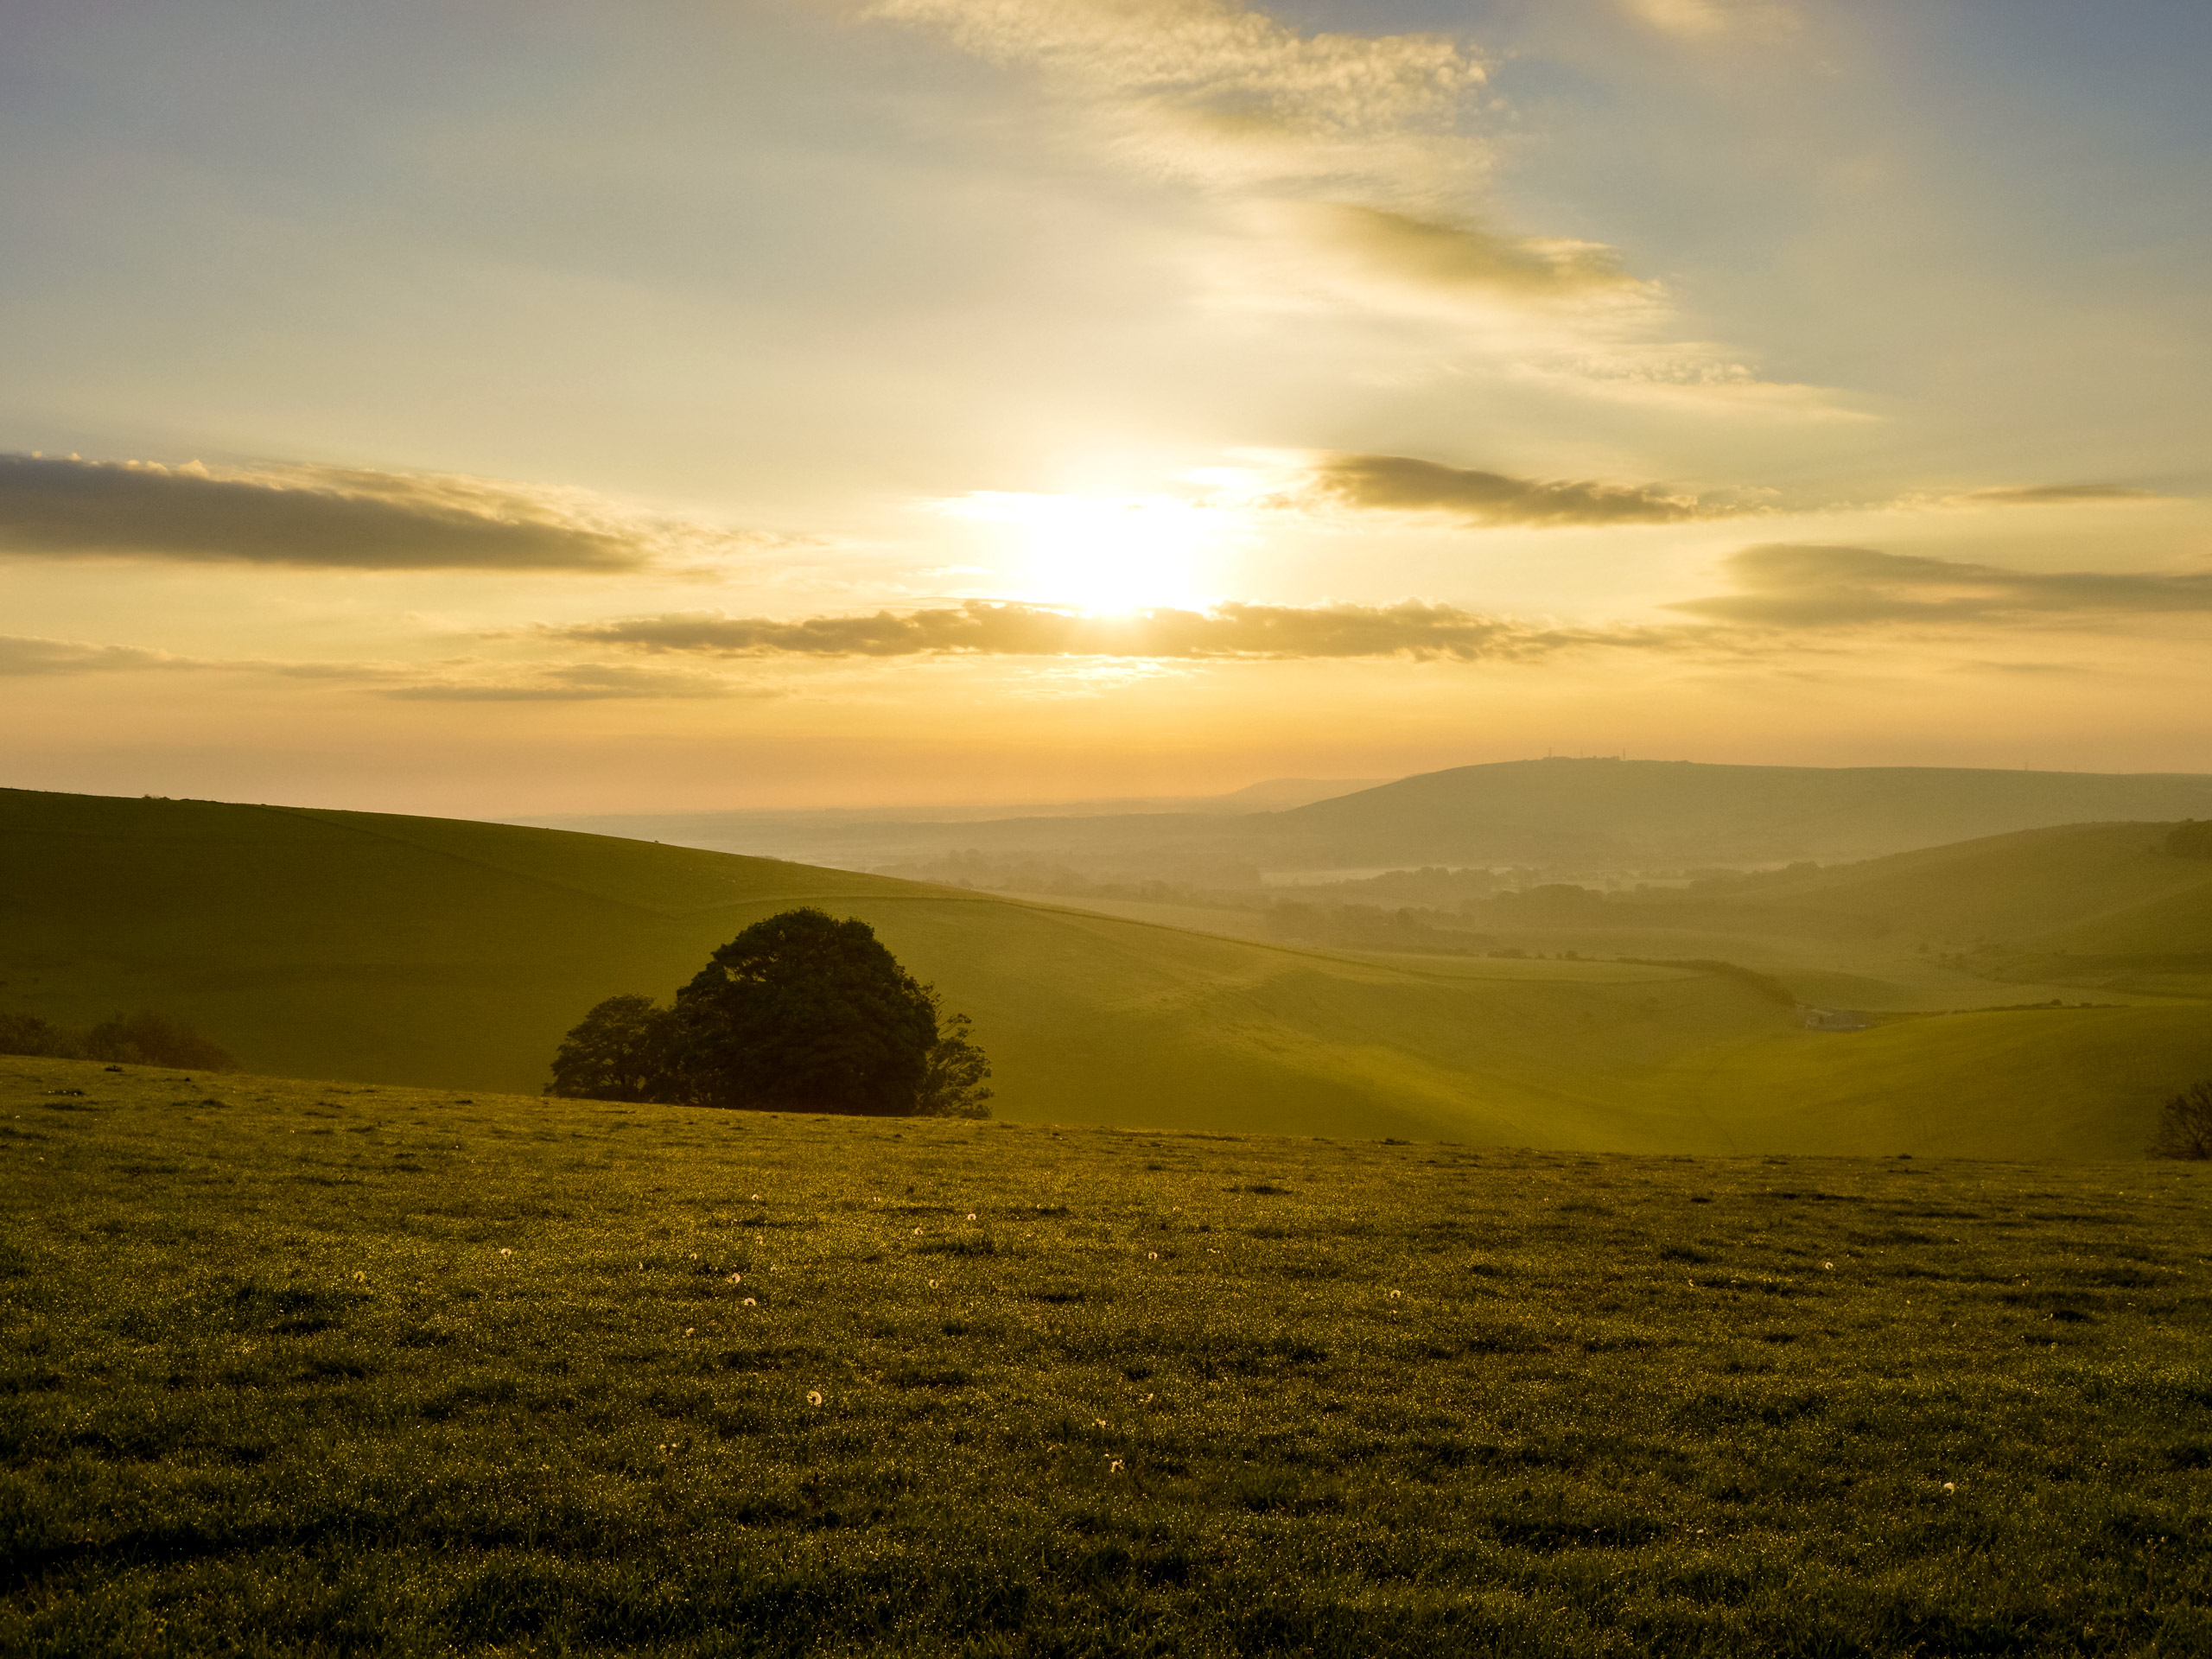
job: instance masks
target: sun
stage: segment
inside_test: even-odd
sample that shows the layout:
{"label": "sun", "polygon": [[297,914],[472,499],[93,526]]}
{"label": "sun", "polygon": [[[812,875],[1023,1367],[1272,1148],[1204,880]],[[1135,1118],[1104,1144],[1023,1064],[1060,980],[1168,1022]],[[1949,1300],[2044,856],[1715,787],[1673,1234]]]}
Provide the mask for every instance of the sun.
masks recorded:
{"label": "sun", "polygon": [[1022,597],[1046,603],[1072,606],[1092,614],[1122,614],[1157,607],[1203,607],[1216,556],[1236,532],[1224,509],[1168,496],[1104,497],[983,492],[963,498],[950,508],[961,516],[1006,526]]}

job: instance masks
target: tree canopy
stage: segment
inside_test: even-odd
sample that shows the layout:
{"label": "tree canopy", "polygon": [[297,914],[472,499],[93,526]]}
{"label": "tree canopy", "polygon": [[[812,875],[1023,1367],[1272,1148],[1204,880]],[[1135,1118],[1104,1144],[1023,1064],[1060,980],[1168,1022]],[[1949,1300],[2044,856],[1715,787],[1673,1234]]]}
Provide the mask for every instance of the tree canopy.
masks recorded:
{"label": "tree canopy", "polygon": [[808,907],[785,912],[753,925],[716,951],[666,1008],[636,993],[610,997],[590,1010],[556,1053],[549,1093],[580,1097],[693,1103],[716,1107],[886,1115],[988,1116],[989,1062],[970,1039],[965,1014],[940,1015],[941,998],[905,970],[866,923]]}
{"label": "tree canopy", "polygon": [[2171,855],[2187,858],[2212,859],[2212,821],[2184,820],[2170,830],[2164,842],[2164,849]]}
{"label": "tree canopy", "polygon": [[548,1093],[568,1097],[635,1102],[677,1101],[671,1063],[672,1031],[667,1010],[657,1009],[650,996],[623,993],[596,1004],[567,1035],[555,1056]]}
{"label": "tree canopy", "polygon": [[889,1115],[912,1113],[938,1034],[930,996],[859,918],[839,921],[810,906],[786,912],[754,924],[719,950],[675,998],[683,1065],[701,1104]]}

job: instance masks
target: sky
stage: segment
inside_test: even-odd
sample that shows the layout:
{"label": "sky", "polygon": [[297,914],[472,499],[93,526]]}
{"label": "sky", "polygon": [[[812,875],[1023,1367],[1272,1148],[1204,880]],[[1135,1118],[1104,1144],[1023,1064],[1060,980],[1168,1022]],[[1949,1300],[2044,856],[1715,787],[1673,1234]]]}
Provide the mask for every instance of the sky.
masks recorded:
{"label": "sky", "polygon": [[1224,0],[393,0],[371,8],[304,0],[0,1],[0,785],[481,816],[1209,794],[1274,776],[1378,777],[1556,752],[1732,762],[2212,772],[2212,8],[2181,0],[1301,0],[1266,9]]}

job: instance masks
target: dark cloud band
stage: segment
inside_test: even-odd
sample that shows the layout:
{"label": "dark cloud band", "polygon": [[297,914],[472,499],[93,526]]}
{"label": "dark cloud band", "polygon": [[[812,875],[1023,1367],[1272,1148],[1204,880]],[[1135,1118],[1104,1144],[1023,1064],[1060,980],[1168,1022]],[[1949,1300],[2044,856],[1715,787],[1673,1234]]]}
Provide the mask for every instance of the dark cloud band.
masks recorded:
{"label": "dark cloud band", "polygon": [[1390,606],[1324,605],[1311,607],[1226,604],[1207,612],[1161,608],[1104,617],[1023,604],[969,601],[954,607],[783,621],[698,611],[548,628],[543,632],[563,640],[656,652],[747,657],[893,658],[927,655],[1143,658],[1165,659],[1442,658],[1464,661],[1531,658],[1588,645],[1643,643],[1642,632],[1547,629],[1443,606],[1409,601]]}
{"label": "dark cloud band", "polygon": [[0,636],[0,679],[146,672],[275,677],[282,680],[318,682],[404,701],[484,702],[660,700],[772,696],[773,690],[732,681],[710,672],[639,667],[632,664],[567,663],[501,664],[464,658],[429,664],[200,658],[143,647],[36,637]]}
{"label": "dark cloud band", "polygon": [[1972,491],[1955,499],[1961,504],[1980,505],[2090,505],[2153,501],[2159,499],[2154,491],[2105,483],[2076,483],[2040,486],[1992,487]]}
{"label": "dark cloud band", "polygon": [[473,480],[303,467],[245,476],[216,476],[200,467],[0,454],[0,552],[57,558],[124,556],[347,569],[631,570],[664,553],[652,526],[588,522],[564,498]]}
{"label": "dark cloud band", "polygon": [[1443,512],[1473,524],[1545,526],[1650,524],[1731,516],[1744,510],[1702,503],[1695,498],[1648,486],[1576,481],[1538,481],[1395,455],[1344,454],[1327,457],[1312,473],[1312,489],[1327,499],[1357,509]]}
{"label": "dark cloud band", "polygon": [[1725,566],[1738,593],[1681,602],[1668,608],[1715,622],[1772,627],[1816,628],[1912,622],[1983,622],[2092,615],[2200,613],[2212,611],[2212,571],[2190,573],[2126,572],[2031,572],[1853,547],[1782,543],[1748,547],[1730,556]]}

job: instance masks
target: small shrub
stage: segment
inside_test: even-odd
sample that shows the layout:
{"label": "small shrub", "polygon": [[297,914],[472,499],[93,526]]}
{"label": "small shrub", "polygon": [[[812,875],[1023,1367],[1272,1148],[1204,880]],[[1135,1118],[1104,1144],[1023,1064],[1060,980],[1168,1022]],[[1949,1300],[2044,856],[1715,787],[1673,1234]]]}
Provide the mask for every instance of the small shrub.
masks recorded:
{"label": "small shrub", "polygon": [[25,1014],[0,1014],[0,1053],[55,1058],[85,1058],[84,1034],[57,1027],[37,1016]]}
{"label": "small shrub", "polygon": [[937,1039],[927,1052],[925,1073],[917,1095],[915,1115],[988,1120],[991,1114],[987,1103],[995,1093],[985,1084],[991,1074],[989,1061],[970,1037],[971,1021],[966,1014],[944,1014],[941,995],[931,987],[924,987],[932,1007],[939,1014]]}
{"label": "small shrub", "polygon": [[187,1024],[146,1008],[130,1015],[118,1013],[86,1031],[72,1030],[27,1014],[0,1014],[0,1053],[183,1068],[210,1072],[238,1071],[240,1063],[227,1051]]}

